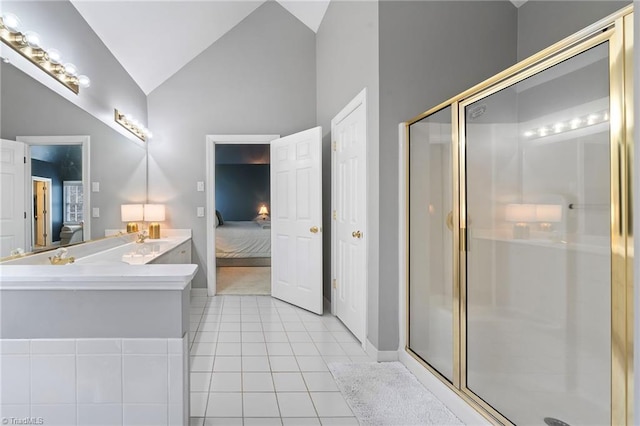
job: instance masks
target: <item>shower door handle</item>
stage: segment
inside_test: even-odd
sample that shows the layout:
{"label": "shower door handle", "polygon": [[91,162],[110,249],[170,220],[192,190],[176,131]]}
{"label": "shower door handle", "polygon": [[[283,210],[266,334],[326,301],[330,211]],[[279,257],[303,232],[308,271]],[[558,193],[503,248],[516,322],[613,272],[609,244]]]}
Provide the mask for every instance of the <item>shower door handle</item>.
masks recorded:
{"label": "shower door handle", "polygon": [[446,219],[446,223],[447,227],[450,231],[453,231],[453,211],[450,211],[447,215]]}

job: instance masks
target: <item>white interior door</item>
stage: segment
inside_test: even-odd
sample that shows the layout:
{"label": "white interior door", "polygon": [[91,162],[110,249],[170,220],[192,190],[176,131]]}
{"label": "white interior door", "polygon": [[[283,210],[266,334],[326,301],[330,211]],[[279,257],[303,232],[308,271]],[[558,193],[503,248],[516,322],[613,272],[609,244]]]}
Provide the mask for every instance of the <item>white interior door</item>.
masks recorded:
{"label": "white interior door", "polygon": [[271,141],[271,189],[272,211],[271,217],[272,261],[271,275],[272,289],[272,296],[318,314],[323,314],[322,265],[322,137],[321,126]]}
{"label": "white interior door", "polygon": [[0,140],[0,192],[1,196],[0,211],[0,257],[10,256],[12,250],[19,248],[26,249],[25,222],[25,163],[26,147],[24,143],[7,140]]}
{"label": "white interior door", "polygon": [[366,293],[367,271],[366,258],[367,254],[366,179],[366,98],[363,91],[332,121],[332,140],[334,141],[332,154],[333,239],[333,280],[335,307],[335,314],[363,344],[366,337]]}

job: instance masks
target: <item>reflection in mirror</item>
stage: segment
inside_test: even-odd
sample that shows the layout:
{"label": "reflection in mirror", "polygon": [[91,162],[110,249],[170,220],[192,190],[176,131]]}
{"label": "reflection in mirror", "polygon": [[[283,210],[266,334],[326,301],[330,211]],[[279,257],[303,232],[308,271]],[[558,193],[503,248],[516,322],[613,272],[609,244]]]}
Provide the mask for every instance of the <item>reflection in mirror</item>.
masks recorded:
{"label": "reflection in mirror", "polygon": [[15,253],[55,248],[62,245],[104,237],[106,229],[121,229],[120,204],[146,203],[146,145],[124,135],[21,71],[10,63],[0,62],[0,110],[2,149],[2,179],[0,186],[2,217],[0,224],[0,259]]}
{"label": "reflection in mirror", "polygon": [[32,145],[30,147],[32,191],[33,199],[31,237],[32,250],[36,251],[83,241],[83,226],[84,222],[82,168],[82,145]]}

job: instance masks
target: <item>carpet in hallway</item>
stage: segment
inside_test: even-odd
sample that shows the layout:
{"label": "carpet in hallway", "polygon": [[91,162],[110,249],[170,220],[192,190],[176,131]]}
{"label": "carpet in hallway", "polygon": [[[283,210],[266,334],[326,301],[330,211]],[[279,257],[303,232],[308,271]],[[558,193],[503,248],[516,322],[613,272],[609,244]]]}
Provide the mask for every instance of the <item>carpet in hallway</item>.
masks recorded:
{"label": "carpet in hallway", "polygon": [[271,267],[218,267],[216,280],[217,288],[217,294],[255,295],[269,295],[271,288],[271,281],[270,277],[271,271]]}

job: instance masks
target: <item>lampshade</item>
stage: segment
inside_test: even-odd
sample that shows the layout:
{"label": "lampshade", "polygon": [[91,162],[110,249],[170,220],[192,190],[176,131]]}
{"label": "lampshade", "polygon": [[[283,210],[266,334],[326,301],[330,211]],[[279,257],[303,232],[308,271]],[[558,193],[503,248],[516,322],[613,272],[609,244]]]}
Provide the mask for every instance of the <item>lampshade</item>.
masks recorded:
{"label": "lampshade", "polygon": [[507,221],[514,222],[532,222],[536,221],[536,205],[532,204],[508,204],[506,207],[505,217]]}
{"label": "lampshade", "polygon": [[562,217],[562,205],[554,205],[540,204],[536,206],[536,222],[542,222],[547,223],[560,222]]}
{"label": "lampshade", "polygon": [[259,210],[258,214],[261,215],[269,215],[267,207],[264,205],[262,205]]}
{"label": "lampshade", "polygon": [[121,218],[122,222],[134,222],[143,220],[143,204],[125,204],[121,206]]}
{"label": "lampshade", "polygon": [[165,220],[165,205],[161,204],[144,204],[144,220],[148,222],[160,222]]}

